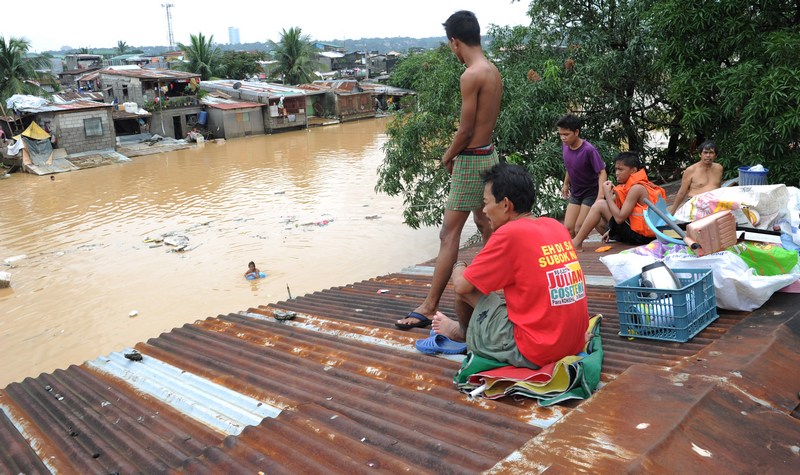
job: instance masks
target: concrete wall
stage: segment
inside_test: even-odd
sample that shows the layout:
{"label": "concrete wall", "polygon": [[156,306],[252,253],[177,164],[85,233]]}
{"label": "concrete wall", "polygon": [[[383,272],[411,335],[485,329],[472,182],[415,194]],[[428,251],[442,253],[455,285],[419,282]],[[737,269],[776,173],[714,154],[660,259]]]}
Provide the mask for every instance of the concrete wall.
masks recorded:
{"label": "concrete wall", "polygon": [[[109,103],[116,97],[120,105],[125,102],[135,102],[141,106],[144,102],[144,93],[141,81],[137,78],[133,78],[110,75],[101,75],[102,87],[106,93],[106,99]],[[125,86],[127,89],[127,99],[124,95]],[[107,92],[109,87],[111,90],[110,96]]]}
{"label": "concrete wall", "polygon": [[[196,118],[201,109],[199,105],[192,107],[183,107],[172,109],[165,109],[158,111],[153,111],[150,126],[150,133],[172,138],[185,138],[187,134],[192,128],[196,127],[196,123],[192,123]],[[180,122],[180,129],[177,135],[174,125],[176,116]]]}
{"label": "concrete wall", "polygon": [[[57,148],[63,148],[69,154],[91,151],[115,149],[116,139],[112,117],[112,113],[110,108],[61,112],[40,116],[43,121],[51,121],[50,127],[51,131],[57,138]],[[102,127],[102,135],[87,137],[84,123],[85,119],[100,118]]]}

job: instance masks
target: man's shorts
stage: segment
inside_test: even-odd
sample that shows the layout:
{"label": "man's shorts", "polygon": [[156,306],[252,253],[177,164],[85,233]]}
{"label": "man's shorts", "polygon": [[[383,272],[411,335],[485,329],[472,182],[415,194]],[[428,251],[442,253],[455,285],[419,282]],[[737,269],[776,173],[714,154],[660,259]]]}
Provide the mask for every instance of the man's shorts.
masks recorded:
{"label": "man's shorts", "polygon": [[494,292],[480,298],[472,314],[467,330],[466,341],[468,349],[478,356],[506,363],[518,367],[525,367],[539,370],[539,366],[526,359],[519,351],[514,338],[514,324],[508,320],[505,300]]}
{"label": "man's shorts", "polygon": [[484,185],[480,175],[499,162],[494,146],[490,146],[471,149],[466,149],[455,158],[451,180],[450,193],[444,209],[458,211],[472,211],[483,207],[483,197]]}
{"label": "man's shorts", "polygon": [[571,193],[569,197],[569,204],[589,206],[590,207],[593,205],[597,198],[597,193],[591,194],[581,197],[575,195]]}
{"label": "man's shorts", "polygon": [[647,237],[635,232],[630,228],[630,224],[628,220],[623,223],[617,223],[615,219],[612,218],[608,223],[609,229],[609,238],[621,242],[637,245],[647,244],[654,240],[654,237]]}

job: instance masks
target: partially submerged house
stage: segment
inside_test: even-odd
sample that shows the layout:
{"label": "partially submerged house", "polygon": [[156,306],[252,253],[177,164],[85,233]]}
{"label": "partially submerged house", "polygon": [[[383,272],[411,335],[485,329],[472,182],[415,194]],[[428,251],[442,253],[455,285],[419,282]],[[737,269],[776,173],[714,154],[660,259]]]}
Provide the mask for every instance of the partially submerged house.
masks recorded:
{"label": "partially submerged house", "polygon": [[303,128],[307,126],[308,109],[304,90],[277,84],[245,81],[236,81],[226,80],[203,81],[200,86],[203,90],[211,92],[215,91],[223,93],[231,99],[264,105],[263,110],[264,129],[266,133]]}
{"label": "partially submerged house", "polygon": [[[237,101],[210,95],[201,99],[202,107],[207,114],[207,123],[200,123],[211,136],[224,139],[236,138],[253,135],[261,135],[265,133],[263,109],[265,105],[252,102]],[[205,116],[201,122],[205,122]]]}
{"label": "partially submerged house", "polygon": [[[196,94],[200,78],[199,74],[171,70],[155,69],[144,69],[134,65],[111,67],[93,72],[78,79],[78,84],[92,90],[99,90],[103,92],[105,102],[116,104],[120,107],[127,103],[133,103],[137,105],[136,111],[143,109],[151,114],[149,126],[141,128],[166,137],[183,138],[197,123],[201,105]],[[134,118],[120,115],[120,120],[130,120]],[[134,108],[125,108],[125,112],[131,113]],[[144,117],[135,117],[137,122]],[[120,129],[129,130],[129,126]]]}
{"label": "partially submerged house", "polygon": [[334,117],[342,121],[354,120],[376,116],[376,109],[373,94],[364,90],[356,80],[323,80],[299,86],[311,94],[325,93],[319,105],[314,106],[316,113],[321,116]]}
{"label": "partially submerged house", "polygon": [[113,105],[87,100],[77,100],[62,103],[48,102],[36,105],[29,105],[17,104],[14,109],[20,113],[33,116],[33,120],[45,131],[53,137],[52,141],[54,146],[65,150],[67,154],[71,154],[99,150],[114,149],[116,140],[112,117]]}
{"label": "partially submerged house", "polygon": [[360,87],[364,90],[370,92],[374,98],[373,102],[379,105],[382,110],[397,109],[401,108],[401,100],[409,97],[416,96],[416,92],[412,90],[375,83],[361,82]]}

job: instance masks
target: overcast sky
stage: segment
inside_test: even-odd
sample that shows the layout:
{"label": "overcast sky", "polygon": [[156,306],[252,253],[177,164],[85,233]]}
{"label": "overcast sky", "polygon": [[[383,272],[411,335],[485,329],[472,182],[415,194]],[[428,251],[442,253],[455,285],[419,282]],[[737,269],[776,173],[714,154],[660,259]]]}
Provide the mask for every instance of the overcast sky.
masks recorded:
{"label": "overcast sky", "polygon": [[129,2],[75,2],[40,0],[35,2],[13,1],[5,2],[0,12],[1,21],[0,34],[5,37],[23,37],[29,40],[34,51],[58,50],[62,47],[113,48],[122,40],[130,46],[166,46],[168,42],[167,15],[163,4],[171,3],[174,42],[188,43],[190,34],[202,33],[207,37],[213,35],[216,43],[229,43],[228,27],[238,28],[242,43],[278,40],[282,29],[300,27],[303,33],[316,40],[375,38],[404,36],[413,38],[445,36],[441,23],[456,10],[465,9],[473,11],[477,16],[484,34],[490,24],[505,25],[529,24],[526,12],[530,1],[492,0],[407,0],[376,2],[346,2],[327,0],[248,1],[170,0],[145,0]]}

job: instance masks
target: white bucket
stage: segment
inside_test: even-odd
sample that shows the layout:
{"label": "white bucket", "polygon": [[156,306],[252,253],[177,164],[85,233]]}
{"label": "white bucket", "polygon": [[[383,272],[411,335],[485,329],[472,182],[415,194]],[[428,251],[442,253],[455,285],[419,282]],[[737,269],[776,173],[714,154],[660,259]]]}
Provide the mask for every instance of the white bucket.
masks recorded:
{"label": "white bucket", "polygon": [[123,105],[125,112],[130,113],[137,113],[138,109],[138,105],[134,102],[125,102]]}

